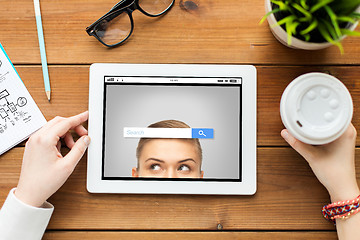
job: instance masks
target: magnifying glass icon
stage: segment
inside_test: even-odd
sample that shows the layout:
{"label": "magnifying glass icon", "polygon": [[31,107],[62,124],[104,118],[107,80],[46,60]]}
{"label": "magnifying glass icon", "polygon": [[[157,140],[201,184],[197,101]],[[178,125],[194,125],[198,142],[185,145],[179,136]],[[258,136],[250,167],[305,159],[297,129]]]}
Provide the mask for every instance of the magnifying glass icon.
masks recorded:
{"label": "magnifying glass icon", "polygon": [[205,136],[206,138],[206,136],[203,131],[204,130],[199,130],[199,132],[198,132],[200,136]]}

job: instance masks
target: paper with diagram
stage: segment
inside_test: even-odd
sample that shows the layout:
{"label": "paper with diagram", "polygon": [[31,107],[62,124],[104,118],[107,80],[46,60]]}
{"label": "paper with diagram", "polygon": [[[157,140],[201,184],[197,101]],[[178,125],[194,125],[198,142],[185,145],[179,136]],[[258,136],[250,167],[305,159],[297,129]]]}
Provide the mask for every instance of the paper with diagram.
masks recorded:
{"label": "paper with diagram", "polygon": [[46,122],[46,120],[32,98],[14,67],[1,44],[0,45],[0,155],[27,138],[34,132],[43,126]]}

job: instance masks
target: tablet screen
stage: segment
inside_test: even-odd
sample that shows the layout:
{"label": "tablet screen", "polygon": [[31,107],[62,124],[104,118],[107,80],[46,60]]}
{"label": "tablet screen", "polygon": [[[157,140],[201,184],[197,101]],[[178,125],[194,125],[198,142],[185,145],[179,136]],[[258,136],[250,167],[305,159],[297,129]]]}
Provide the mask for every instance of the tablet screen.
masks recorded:
{"label": "tablet screen", "polygon": [[173,77],[137,77],[105,76],[104,83],[104,109],[102,167],[102,180],[135,180],[210,181],[236,181],[241,182],[241,168],[242,164],[241,143],[242,122],[241,111],[242,82],[241,78],[221,78]]}

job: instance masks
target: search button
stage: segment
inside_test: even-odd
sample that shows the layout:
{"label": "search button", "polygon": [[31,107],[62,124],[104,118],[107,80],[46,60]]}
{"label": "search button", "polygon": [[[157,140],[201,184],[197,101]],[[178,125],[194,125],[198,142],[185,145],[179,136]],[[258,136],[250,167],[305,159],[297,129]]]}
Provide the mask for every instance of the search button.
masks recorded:
{"label": "search button", "polygon": [[192,128],[192,138],[209,139],[213,139],[214,137],[214,129],[210,128]]}

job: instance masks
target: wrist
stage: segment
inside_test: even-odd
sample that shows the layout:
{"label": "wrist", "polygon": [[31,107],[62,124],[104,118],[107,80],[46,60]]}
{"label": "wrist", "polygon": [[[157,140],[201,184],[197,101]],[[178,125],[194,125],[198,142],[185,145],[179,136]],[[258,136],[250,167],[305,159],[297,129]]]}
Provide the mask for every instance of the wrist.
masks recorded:
{"label": "wrist", "polygon": [[353,199],[350,199],[334,202],[330,204],[326,205],[322,208],[322,213],[325,219],[331,221],[335,224],[336,224],[336,220],[340,219],[344,220],[359,212],[360,212],[360,195]]}
{"label": "wrist", "polygon": [[15,188],[14,194],[17,199],[25,204],[26,204],[33,207],[40,208],[46,202],[38,199],[33,199],[31,193],[30,195],[25,193],[17,188],[16,190]]}
{"label": "wrist", "polygon": [[336,202],[341,201],[350,200],[354,199],[360,195],[360,191],[358,186],[350,188],[346,188],[340,189],[336,191],[329,191],[330,196],[331,198],[331,202]]}

